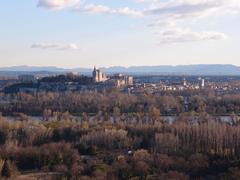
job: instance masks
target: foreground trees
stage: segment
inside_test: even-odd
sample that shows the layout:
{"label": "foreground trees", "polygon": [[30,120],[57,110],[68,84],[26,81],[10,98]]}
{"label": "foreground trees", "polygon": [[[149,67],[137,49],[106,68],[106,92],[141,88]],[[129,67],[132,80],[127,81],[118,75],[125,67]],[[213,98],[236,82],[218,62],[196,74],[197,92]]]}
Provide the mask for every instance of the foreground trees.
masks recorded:
{"label": "foreground trees", "polygon": [[160,121],[156,122],[148,121],[136,121],[134,116],[125,116],[129,121],[123,121],[116,116],[118,121],[107,120],[102,121],[100,120],[106,118],[104,114],[98,114],[94,121],[86,121],[89,127],[82,126],[82,123],[76,120],[66,120],[66,119],[43,121],[22,121],[18,119],[15,121],[10,121],[3,117],[0,118],[0,128],[1,136],[0,155],[1,159],[9,159],[0,163],[1,173],[2,177],[8,177],[12,175],[12,165],[16,164],[16,167],[20,172],[31,171],[56,173],[56,175],[69,179],[127,179],[135,178],[142,179],[159,179],[159,177],[169,179],[184,179],[205,178],[223,179],[226,177],[239,177],[238,168],[240,168],[240,126],[236,124],[230,124],[218,121],[210,117],[202,116],[198,117],[184,114],[175,122],[171,124]]}
{"label": "foreground trees", "polygon": [[[11,176],[15,178],[17,170],[21,172],[50,172],[59,178],[76,180],[81,179],[160,179],[225,179],[229,177],[233,179],[239,179],[240,157],[240,126],[238,115],[240,104],[240,98],[236,95],[220,96],[203,92],[197,96],[191,92],[182,94],[171,95],[167,94],[148,94],[134,95],[115,92],[104,93],[88,92],[78,92],[74,93],[47,93],[0,95],[0,109],[4,115],[12,115],[9,119],[0,115],[0,168],[1,176],[6,177]],[[225,122],[218,120],[220,119],[212,114],[219,114],[231,113],[230,120]],[[167,121],[160,115],[178,115],[175,121]],[[38,117],[28,115],[43,115]]]}

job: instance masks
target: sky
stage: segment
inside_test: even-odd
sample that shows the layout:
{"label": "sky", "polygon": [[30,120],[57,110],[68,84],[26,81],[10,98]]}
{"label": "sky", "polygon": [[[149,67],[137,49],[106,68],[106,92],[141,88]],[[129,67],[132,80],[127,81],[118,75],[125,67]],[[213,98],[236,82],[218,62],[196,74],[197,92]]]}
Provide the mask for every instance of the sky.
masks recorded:
{"label": "sky", "polygon": [[104,67],[114,66],[167,65],[208,64],[232,64],[240,66],[240,0],[100,0],[29,0],[25,1],[15,0],[9,0],[7,1],[2,1],[0,7],[0,67],[16,66],[20,65],[39,66],[54,66],[67,68],[100,66]]}

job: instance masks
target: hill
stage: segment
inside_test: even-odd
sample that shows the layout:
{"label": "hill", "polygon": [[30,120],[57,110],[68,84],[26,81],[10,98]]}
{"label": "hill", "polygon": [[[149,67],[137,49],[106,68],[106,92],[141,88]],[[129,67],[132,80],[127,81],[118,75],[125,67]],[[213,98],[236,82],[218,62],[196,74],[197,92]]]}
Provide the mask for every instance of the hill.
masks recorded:
{"label": "hill", "polygon": [[[105,68],[106,67],[99,68],[101,69],[105,72],[109,74],[118,73],[122,73],[136,75],[240,75],[240,67],[232,65],[227,65],[213,64],[209,65],[205,64],[201,64],[197,65],[189,65],[167,66],[169,65],[161,66],[132,66],[128,67],[116,66]],[[15,66],[11,67],[6,67],[0,68],[0,74],[9,73],[19,74],[25,73],[44,72],[61,73],[73,71],[76,72],[80,72],[83,74],[89,74],[92,72],[92,68],[78,68],[68,69],[60,68],[52,66],[41,67],[33,66]]]}

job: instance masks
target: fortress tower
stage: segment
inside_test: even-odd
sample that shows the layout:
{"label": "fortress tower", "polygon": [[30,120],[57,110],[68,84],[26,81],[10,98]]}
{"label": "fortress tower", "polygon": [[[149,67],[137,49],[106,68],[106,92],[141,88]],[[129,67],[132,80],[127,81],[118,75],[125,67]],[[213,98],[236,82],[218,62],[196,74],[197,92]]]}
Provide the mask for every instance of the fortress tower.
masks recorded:
{"label": "fortress tower", "polygon": [[94,69],[92,74],[94,82],[97,82],[95,83],[100,82],[104,82],[108,80],[108,79],[105,73],[103,73],[100,69],[96,69],[95,65],[94,68]]}

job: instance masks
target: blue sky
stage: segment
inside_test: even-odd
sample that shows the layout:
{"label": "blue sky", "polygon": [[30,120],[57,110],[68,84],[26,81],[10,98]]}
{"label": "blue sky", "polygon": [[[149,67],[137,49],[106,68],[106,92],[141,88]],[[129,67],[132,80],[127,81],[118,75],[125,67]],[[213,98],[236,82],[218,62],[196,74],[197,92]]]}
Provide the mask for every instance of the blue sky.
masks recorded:
{"label": "blue sky", "polygon": [[240,65],[240,53],[239,49],[240,35],[240,0],[100,0],[31,0],[25,1],[11,0],[1,2],[0,11],[0,66],[4,67],[8,66],[23,65],[46,66],[71,67],[114,66],[119,65],[123,66],[140,65],[168,65],[191,64],[231,64]]}

